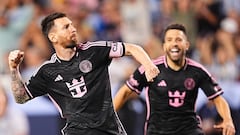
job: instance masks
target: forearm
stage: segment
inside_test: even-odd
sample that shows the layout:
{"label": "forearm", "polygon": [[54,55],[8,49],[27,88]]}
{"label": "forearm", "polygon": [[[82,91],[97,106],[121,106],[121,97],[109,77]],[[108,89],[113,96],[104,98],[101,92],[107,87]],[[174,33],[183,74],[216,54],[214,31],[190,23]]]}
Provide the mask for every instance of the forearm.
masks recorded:
{"label": "forearm", "polygon": [[22,104],[26,102],[27,102],[28,99],[29,101],[29,97],[26,92],[25,84],[22,82],[20,74],[18,69],[11,69],[11,82],[12,92],[15,98],[16,102]]}
{"label": "forearm", "polygon": [[223,121],[228,122],[232,122],[232,120],[229,106],[225,99],[221,97],[216,97],[218,98],[213,100],[215,101],[213,101],[215,104],[217,110],[220,116],[222,117]]}
{"label": "forearm", "polygon": [[119,111],[125,103],[129,98],[132,92],[131,90],[126,90],[129,88],[125,85],[121,87],[114,98],[113,101],[115,111]]}

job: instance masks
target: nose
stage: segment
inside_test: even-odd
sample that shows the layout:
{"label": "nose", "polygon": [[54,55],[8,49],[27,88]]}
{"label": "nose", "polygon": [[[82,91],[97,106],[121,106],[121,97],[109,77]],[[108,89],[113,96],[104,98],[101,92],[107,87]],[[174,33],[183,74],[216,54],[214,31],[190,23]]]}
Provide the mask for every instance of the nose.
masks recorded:
{"label": "nose", "polygon": [[76,32],[76,28],[72,25],[71,25],[70,29],[72,33]]}

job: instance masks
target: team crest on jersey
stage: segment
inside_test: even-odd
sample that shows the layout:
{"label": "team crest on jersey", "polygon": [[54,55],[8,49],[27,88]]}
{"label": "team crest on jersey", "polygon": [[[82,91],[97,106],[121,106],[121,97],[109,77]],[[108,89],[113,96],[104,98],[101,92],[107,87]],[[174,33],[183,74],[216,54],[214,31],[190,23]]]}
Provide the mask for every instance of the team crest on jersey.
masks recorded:
{"label": "team crest on jersey", "polygon": [[188,78],[184,81],[184,85],[187,90],[191,90],[195,87],[195,83],[194,79],[190,78]]}
{"label": "team crest on jersey", "polygon": [[80,62],[79,67],[80,71],[84,72],[82,73],[87,73],[91,71],[92,69],[92,63],[88,60],[84,60]]}

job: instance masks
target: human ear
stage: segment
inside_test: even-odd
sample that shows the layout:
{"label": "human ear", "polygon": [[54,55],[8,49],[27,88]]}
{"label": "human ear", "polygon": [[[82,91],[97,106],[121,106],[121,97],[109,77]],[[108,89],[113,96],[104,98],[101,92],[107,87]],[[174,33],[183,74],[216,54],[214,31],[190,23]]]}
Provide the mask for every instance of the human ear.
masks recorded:
{"label": "human ear", "polygon": [[190,45],[190,43],[188,41],[186,44],[186,49],[188,52]]}
{"label": "human ear", "polygon": [[56,42],[57,40],[56,35],[54,33],[50,33],[49,32],[48,37],[51,42]]}

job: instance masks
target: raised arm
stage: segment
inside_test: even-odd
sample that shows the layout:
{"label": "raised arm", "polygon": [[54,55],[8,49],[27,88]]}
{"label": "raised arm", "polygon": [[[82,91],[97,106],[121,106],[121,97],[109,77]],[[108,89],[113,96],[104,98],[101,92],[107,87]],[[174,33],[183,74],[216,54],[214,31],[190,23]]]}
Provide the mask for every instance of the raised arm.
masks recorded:
{"label": "raised arm", "polygon": [[225,135],[235,135],[235,128],[232,120],[230,111],[229,106],[225,99],[221,96],[217,96],[219,97],[216,97],[213,101],[219,114],[223,120],[223,122],[218,125],[214,125],[214,128],[217,128],[222,129],[222,134]]}
{"label": "raised arm", "polygon": [[13,94],[15,98],[16,102],[22,104],[28,101],[30,98],[27,93],[26,90],[25,85],[22,80],[21,77],[19,70],[19,66],[20,64],[23,60],[24,56],[24,52],[22,52],[19,50],[15,50],[11,52],[10,53],[8,59],[10,72],[11,76],[11,85]]}
{"label": "raised arm", "polygon": [[119,90],[115,96],[113,100],[114,107],[115,111],[119,111],[123,105],[124,105],[127,100],[133,97],[139,96],[136,94],[136,93],[129,89],[129,88],[125,83]]}
{"label": "raised arm", "polygon": [[147,81],[153,81],[153,77],[154,79],[160,72],[156,66],[156,64],[155,66],[146,52],[145,52],[143,48],[137,45],[128,43],[125,43],[125,55],[132,55],[138,62],[142,64],[145,70],[145,74]]}

